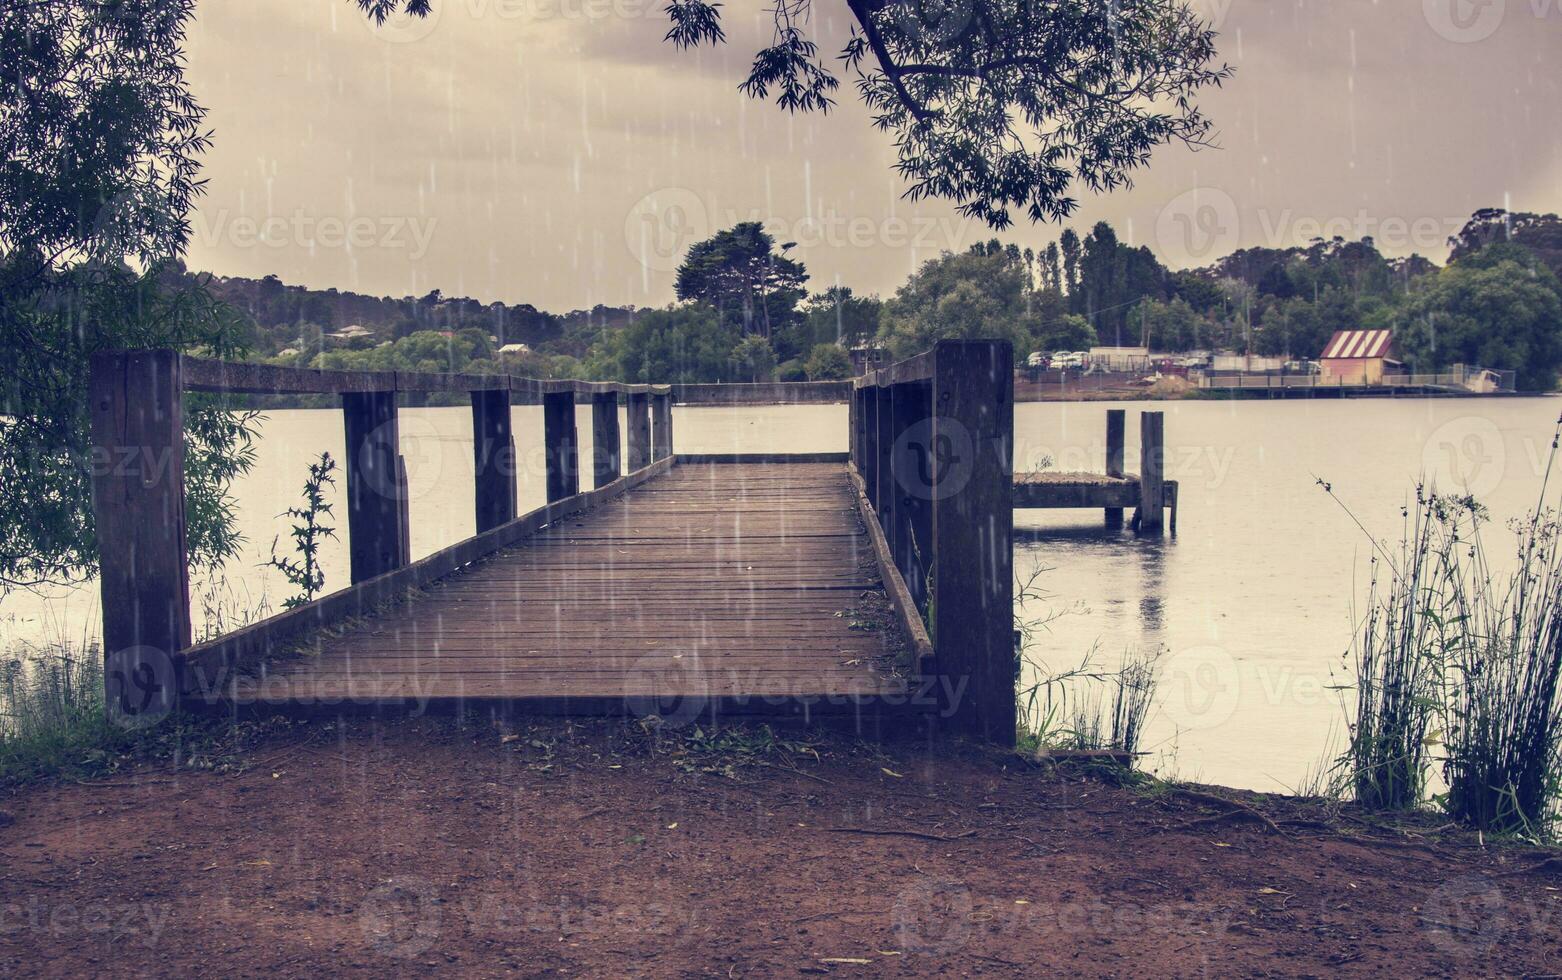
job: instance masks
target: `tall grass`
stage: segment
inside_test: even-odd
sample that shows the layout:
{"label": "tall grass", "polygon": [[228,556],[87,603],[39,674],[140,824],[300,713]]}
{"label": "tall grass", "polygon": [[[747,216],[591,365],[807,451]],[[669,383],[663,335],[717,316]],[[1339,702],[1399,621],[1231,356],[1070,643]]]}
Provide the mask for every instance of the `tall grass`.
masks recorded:
{"label": "tall grass", "polygon": [[[1554,837],[1562,794],[1562,521],[1545,503],[1562,432],[1559,419],[1536,508],[1525,519],[1512,522],[1512,561],[1499,571],[1489,561],[1485,541],[1489,519],[1484,508],[1470,496],[1445,496],[1419,490],[1396,556],[1378,548],[1367,612],[1356,639],[1356,701],[1348,748],[1340,760],[1360,802],[1375,807],[1404,808],[1421,802],[1431,764],[1439,761],[1447,790],[1437,799],[1453,817],[1482,830],[1539,840]],[[1441,758],[1430,758],[1440,744]]]}
{"label": "tall grass", "polygon": [[1095,667],[1093,649],[1077,667],[1051,674],[1042,665],[1027,661],[1037,679],[1019,692],[1023,742],[1053,749],[1104,749],[1138,755],[1145,725],[1154,699],[1157,678],[1155,668],[1159,655],[1129,651],[1121,668],[1112,672]]}
{"label": "tall grass", "polygon": [[110,750],[124,735],[110,724],[104,711],[101,654],[95,647],[73,648],[57,646],[47,650],[29,649],[25,658],[14,653],[0,664],[0,784],[60,771],[85,753]]}
{"label": "tall grass", "polygon": [[[1160,653],[1145,654],[1129,651],[1120,669],[1112,672],[1096,667],[1097,648],[1090,649],[1078,666],[1056,673],[1026,655],[1025,650],[1059,618],[1083,610],[1080,604],[1058,609],[1052,605],[1054,596],[1040,585],[1043,574],[1054,569],[1043,565],[1016,582],[1014,628],[1016,646],[1014,671],[1020,715],[1018,736],[1022,745],[1058,749],[1102,749],[1137,754],[1154,696],[1157,677],[1155,669]],[[1045,614],[1030,618],[1018,610],[1030,604],[1043,605]],[[1109,696],[1110,715],[1102,707]],[[1025,686],[1027,673],[1036,680]]]}
{"label": "tall grass", "polygon": [[1460,610],[1446,687],[1447,757],[1444,767],[1447,809],[1476,827],[1538,839],[1549,835],[1559,816],[1557,809],[1562,782],[1562,710],[1557,701],[1562,673],[1562,532],[1554,512],[1538,510],[1515,526],[1515,570],[1496,580],[1491,576],[1479,533],[1473,537],[1452,588]]}
{"label": "tall grass", "polygon": [[1367,613],[1356,635],[1354,646],[1356,708],[1345,757],[1355,799],[1373,809],[1401,809],[1416,805],[1423,797],[1429,760],[1429,734],[1438,709],[1448,637],[1450,541],[1442,537],[1436,499],[1420,498],[1416,509],[1406,511],[1405,525],[1398,556],[1373,556]]}

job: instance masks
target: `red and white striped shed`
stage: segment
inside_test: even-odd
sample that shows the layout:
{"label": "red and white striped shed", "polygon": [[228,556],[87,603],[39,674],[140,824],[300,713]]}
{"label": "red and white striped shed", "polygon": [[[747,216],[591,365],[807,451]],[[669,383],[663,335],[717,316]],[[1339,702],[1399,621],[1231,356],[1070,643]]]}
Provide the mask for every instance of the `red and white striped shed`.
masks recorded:
{"label": "red and white striped shed", "polygon": [[1341,379],[1345,383],[1380,384],[1393,347],[1392,331],[1388,330],[1348,330],[1336,332],[1326,346],[1319,360],[1324,377]]}

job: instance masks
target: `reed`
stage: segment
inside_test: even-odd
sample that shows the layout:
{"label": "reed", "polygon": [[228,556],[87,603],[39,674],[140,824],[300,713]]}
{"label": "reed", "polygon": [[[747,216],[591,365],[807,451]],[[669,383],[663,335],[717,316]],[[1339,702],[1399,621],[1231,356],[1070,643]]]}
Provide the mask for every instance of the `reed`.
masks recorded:
{"label": "reed", "polygon": [[1558,803],[1562,782],[1562,710],[1557,701],[1562,672],[1562,529],[1553,510],[1538,510],[1514,526],[1514,570],[1503,576],[1492,576],[1479,532],[1472,536],[1452,585],[1460,613],[1451,625],[1456,634],[1445,685],[1446,747],[1443,771],[1447,788],[1443,803],[1454,816],[1488,832],[1517,834],[1533,840],[1549,839],[1558,822]]}
{"label": "reed", "polygon": [[1415,508],[1406,508],[1406,523],[1397,555],[1377,545],[1367,611],[1355,640],[1356,699],[1347,748],[1339,762],[1358,802],[1377,808],[1407,808],[1422,803],[1431,764],[1439,763],[1446,790],[1435,799],[1456,819],[1487,832],[1519,836],[1536,841],[1553,839],[1562,816],[1562,703],[1562,520],[1545,502],[1562,434],[1559,418],[1536,507],[1525,518],[1509,523],[1513,549],[1499,569],[1489,560],[1486,540],[1490,520],[1484,506],[1469,496],[1441,495],[1418,487]]}
{"label": "reed", "polygon": [[1440,709],[1440,694],[1450,638],[1448,628],[1453,603],[1449,574],[1452,544],[1442,536],[1438,500],[1419,494],[1416,508],[1407,508],[1398,555],[1374,555],[1366,611],[1354,639],[1355,714],[1348,727],[1348,742],[1342,761],[1356,801],[1374,809],[1407,809],[1418,805],[1423,798],[1430,762],[1429,733]]}
{"label": "reed", "polygon": [[74,648],[60,643],[47,649],[28,648],[25,654],[14,652],[0,663],[0,785],[59,771],[84,753],[109,749],[123,735],[108,722],[104,709],[101,655],[96,648]]}

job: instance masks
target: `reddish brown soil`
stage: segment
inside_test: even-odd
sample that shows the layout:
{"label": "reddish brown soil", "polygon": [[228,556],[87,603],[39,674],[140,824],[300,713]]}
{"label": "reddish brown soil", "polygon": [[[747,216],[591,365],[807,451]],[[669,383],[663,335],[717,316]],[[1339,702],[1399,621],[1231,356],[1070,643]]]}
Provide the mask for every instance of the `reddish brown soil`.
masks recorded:
{"label": "reddish brown soil", "polygon": [[837,737],[818,744],[822,759],[780,756],[720,774],[732,757],[688,755],[675,735],[655,749],[635,731],[611,723],[531,725],[504,742],[493,729],[426,721],[311,725],[259,745],[248,770],[234,774],[145,772],[91,784],[35,786],[12,793],[0,819],[0,976],[126,974],[312,977],[397,974],[613,976],[966,975],[1540,975],[1562,972],[1562,877],[1557,859],[1444,831],[1415,836],[1291,801],[1263,801],[1273,829],[1251,814],[1186,795],[1156,795],[970,748],[868,747]]}

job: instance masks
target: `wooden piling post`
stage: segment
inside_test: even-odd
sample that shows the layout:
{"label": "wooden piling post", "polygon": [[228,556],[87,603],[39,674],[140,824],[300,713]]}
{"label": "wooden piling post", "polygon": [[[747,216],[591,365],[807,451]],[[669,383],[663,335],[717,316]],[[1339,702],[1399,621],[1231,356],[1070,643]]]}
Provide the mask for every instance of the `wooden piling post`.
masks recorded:
{"label": "wooden piling post", "polygon": [[893,389],[888,385],[874,389],[874,395],[877,405],[875,416],[876,432],[874,437],[875,467],[877,476],[873,503],[887,540],[893,535],[893,516],[897,491],[892,463],[892,456],[895,439],[893,399]]}
{"label": "wooden piling post", "polygon": [[630,393],[626,397],[628,435],[627,442],[627,471],[632,473],[649,465],[651,460],[650,396],[645,393]]}
{"label": "wooden piling post", "polygon": [[861,427],[859,469],[865,485],[865,495],[870,503],[876,503],[878,482],[876,445],[878,400],[876,387],[864,387],[860,392],[862,401],[860,417]]}
{"label": "wooden piling post", "polygon": [[1141,445],[1140,501],[1138,507],[1137,529],[1142,533],[1160,534],[1162,530],[1165,491],[1164,484],[1164,412],[1140,412]]}
{"label": "wooden piling post", "polygon": [[182,376],[180,355],[172,351],[102,352],[91,357],[89,388],[92,442],[93,501],[103,622],[105,705],[110,718],[129,726],[159,720],[177,705],[181,682],[179,654],[191,645],[186,529],[183,495]]}
{"label": "wooden piling post", "polygon": [[857,468],[860,474],[861,467],[860,454],[861,394],[861,389],[853,387],[848,398],[848,455],[850,460]]}
{"label": "wooden piling post", "polygon": [[[1106,449],[1105,470],[1106,476],[1120,478],[1124,476],[1125,442],[1125,411],[1121,409],[1107,410],[1106,429]],[[1123,523],[1123,508],[1105,508],[1105,524],[1111,528],[1121,528]]]}
{"label": "wooden piling post", "polygon": [[579,467],[574,395],[572,391],[544,394],[543,404],[547,499],[550,503],[573,496],[579,492]]}
{"label": "wooden piling post", "polygon": [[1015,744],[1016,696],[1014,672],[1012,536],[1013,354],[1011,343],[999,341],[942,341],[934,347],[932,390],[933,444],[931,508],[935,661],[944,700],[941,716],[955,729],[1006,747]]}
{"label": "wooden piling post", "polygon": [[342,401],[347,459],[345,460],[351,581],[356,584],[402,567],[410,562],[410,531],[405,469],[399,450],[399,425],[396,393],[392,391],[342,393]]}
{"label": "wooden piling post", "polygon": [[474,482],[475,495],[476,531],[480,533],[514,520],[517,515],[517,478],[516,453],[513,435],[509,388],[488,390],[474,390],[470,394],[473,418]]}
{"label": "wooden piling post", "polygon": [[621,477],[621,441],[618,408],[618,396],[616,392],[593,394],[592,399],[593,437],[593,486],[598,489]]}
{"label": "wooden piling post", "polygon": [[673,455],[672,402],[672,394],[652,394],[651,399],[651,429],[652,461],[657,461]]}
{"label": "wooden piling post", "polygon": [[930,390],[928,382],[912,382],[895,386],[893,403],[898,434],[891,462],[899,507],[898,533],[892,541],[896,563],[911,595],[919,608],[925,609],[927,590],[927,570],[931,560],[931,513],[929,470],[933,460],[931,443]]}

